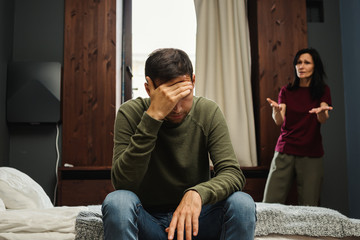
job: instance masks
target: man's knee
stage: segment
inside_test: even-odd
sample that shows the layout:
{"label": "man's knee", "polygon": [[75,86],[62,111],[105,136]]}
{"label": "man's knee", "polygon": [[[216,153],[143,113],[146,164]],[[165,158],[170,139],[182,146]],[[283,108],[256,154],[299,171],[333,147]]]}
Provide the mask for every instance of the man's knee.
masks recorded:
{"label": "man's knee", "polygon": [[234,214],[248,215],[250,219],[254,219],[255,220],[256,211],[256,207],[255,203],[253,199],[249,194],[239,191],[238,191],[229,196],[227,200],[228,207],[231,212],[232,210]]}
{"label": "man's knee", "polygon": [[136,194],[130,191],[126,190],[117,190],[108,194],[105,199],[102,205],[103,210],[105,208],[116,209],[120,210],[120,208],[129,209],[136,206],[140,201]]}

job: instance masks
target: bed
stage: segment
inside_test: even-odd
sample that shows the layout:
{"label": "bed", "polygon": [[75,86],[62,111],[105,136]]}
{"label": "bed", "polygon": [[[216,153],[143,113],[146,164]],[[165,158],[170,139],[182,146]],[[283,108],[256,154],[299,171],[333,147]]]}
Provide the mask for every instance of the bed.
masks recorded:
{"label": "bed", "polygon": [[8,167],[0,167],[0,240],[16,240],[20,239],[27,240],[71,240],[75,239],[75,225],[76,219],[81,211],[87,211],[88,207],[84,206],[70,207],[54,207],[51,201],[41,186],[27,175],[16,169]]}
{"label": "bed", "polygon": [[[290,206],[279,204],[256,203],[257,213],[257,221],[255,233],[255,240],[287,240],[291,239],[296,240],[305,240],[316,239],[331,240],[340,239],[345,240],[356,239],[360,239],[360,220],[349,218],[332,209],[317,207],[295,206]],[[81,211],[77,217],[75,226],[76,232],[76,240],[101,240],[103,233],[101,207],[100,205],[90,206],[86,211]]]}
{"label": "bed", "polygon": [[[21,239],[32,240],[103,240],[103,232],[101,206],[97,205],[69,207],[54,207],[48,197],[40,186],[28,176],[15,169],[4,167],[0,167],[0,240],[17,240]],[[360,240],[360,220],[349,218],[334,210],[320,207],[290,206],[279,204],[256,203],[257,213],[257,220],[255,234],[255,240],[309,240],[313,239],[332,240],[338,239],[345,240]]]}

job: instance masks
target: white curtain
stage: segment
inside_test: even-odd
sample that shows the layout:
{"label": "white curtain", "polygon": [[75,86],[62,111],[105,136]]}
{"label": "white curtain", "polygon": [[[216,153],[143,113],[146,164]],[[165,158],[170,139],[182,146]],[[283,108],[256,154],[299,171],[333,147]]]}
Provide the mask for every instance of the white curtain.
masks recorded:
{"label": "white curtain", "polygon": [[250,46],[248,24],[246,6],[246,0],[194,0],[197,18],[196,62],[195,68],[196,74],[196,94],[213,100],[218,103],[224,114],[229,127],[230,134],[238,160],[241,166],[246,167],[257,166],[256,145],[251,86],[250,71]]}

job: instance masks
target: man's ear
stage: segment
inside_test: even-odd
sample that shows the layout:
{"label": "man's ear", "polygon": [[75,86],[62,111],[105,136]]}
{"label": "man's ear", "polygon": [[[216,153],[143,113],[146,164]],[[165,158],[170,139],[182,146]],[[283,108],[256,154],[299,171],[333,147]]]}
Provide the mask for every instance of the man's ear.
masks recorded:
{"label": "man's ear", "polygon": [[193,85],[195,85],[195,74],[193,74],[192,81]]}
{"label": "man's ear", "polygon": [[145,89],[147,93],[149,96],[150,98],[150,89],[152,85],[153,87],[152,79],[151,81],[150,77],[146,76],[146,82],[144,84]]}
{"label": "man's ear", "polygon": [[149,88],[148,83],[145,82],[144,85],[146,91],[149,96],[151,95],[149,94],[150,92]]}

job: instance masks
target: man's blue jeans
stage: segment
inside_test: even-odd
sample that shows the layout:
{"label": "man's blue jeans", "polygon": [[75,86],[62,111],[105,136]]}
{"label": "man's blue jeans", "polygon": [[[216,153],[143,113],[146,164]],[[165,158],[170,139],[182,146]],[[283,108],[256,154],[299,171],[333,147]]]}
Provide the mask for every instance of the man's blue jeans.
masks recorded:
{"label": "man's blue jeans", "polygon": [[[167,234],[165,230],[169,225],[171,221],[173,212],[165,213],[148,213],[143,207],[138,197],[133,192],[125,190],[118,190],[108,194],[103,203],[102,208],[104,231],[104,240],[114,239],[123,240],[167,240]],[[211,205],[203,205],[199,220],[199,232],[197,237],[193,237],[193,239],[202,240],[253,240],[256,220],[256,208],[253,199],[247,194],[243,192],[235,192],[226,199],[215,204]]]}

